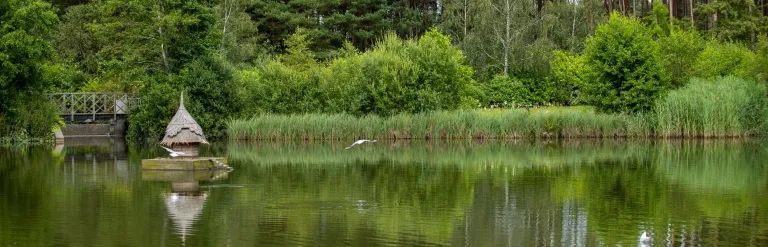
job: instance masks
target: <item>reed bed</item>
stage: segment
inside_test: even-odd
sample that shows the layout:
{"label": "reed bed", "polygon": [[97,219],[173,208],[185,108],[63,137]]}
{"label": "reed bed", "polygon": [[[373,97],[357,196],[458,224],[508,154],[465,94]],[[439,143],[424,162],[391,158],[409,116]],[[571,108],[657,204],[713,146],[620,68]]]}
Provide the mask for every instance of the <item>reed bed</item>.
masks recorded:
{"label": "reed bed", "polygon": [[737,137],[757,135],[765,132],[766,108],[766,89],[764,85],[733,77],[724,77],[710,80],[694,79],[682,89],[673,91],[663,99],[657,102],[655,111],[658,121],[658,128],[657,135],[663,137],[703,138],[716,137]]}
{"label": "reed bed", "polygon": [[228,127],[230,139],[241,140],[346,140],[361,138],[399,140],[422,139],[495,139],[540,138],[595,138],[638,137],[650,135],[651,127],[644,117],[618,114],[600,114],[589,111],[570,112],[566,111],[559,112],[537,111],[531,112],[521,109],[511,109],[490,114],[479,110],[441,111],[413,114],[400,114],[389,117],[369,116],[357,117],[346,114],[320,114],[286,115],[267,114],[249,119],[230,121]]}
{"label": "reed bed", "polygon": [[526,110],[522,109],[440,111],[412,114],[402,114],[386,117],[371,115],[358,117],[347,114],[314,114],[292,115],[265,114],[249,119],[231,120],[228,124],[229,139],[242,140],[345,140],[361,138],[393,140],[429,139],[512,139],[535,138],[625,138],[629,137],[688,138],[739,137],[761,135],[767,132],[768,102],[767,91],[764,85],[734,77],[722,77],[708,80],[694,79],[684,88],[674,91],[657,101],[653,112],[638,114],[599,114],[589,108],[581,107]]}

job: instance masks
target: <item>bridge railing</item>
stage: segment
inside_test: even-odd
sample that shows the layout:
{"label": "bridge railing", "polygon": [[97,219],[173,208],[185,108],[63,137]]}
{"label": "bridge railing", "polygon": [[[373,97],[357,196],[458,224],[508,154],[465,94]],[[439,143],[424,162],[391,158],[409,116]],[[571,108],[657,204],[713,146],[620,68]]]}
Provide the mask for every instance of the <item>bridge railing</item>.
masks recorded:
{"label": "bridge railing", "polygon": [[92,115],[92,119],[95,119],[97,114],[100,115],[112,114],[115,119],[119,115],[127,114],[132,110],[140,106],[141,102],[139,95],[134,93],[108,93],[99,92],[95,93],[51,93],[47,94],[48,99],[56,104],[61,116],[69,116],[73,121],[76,115]]}

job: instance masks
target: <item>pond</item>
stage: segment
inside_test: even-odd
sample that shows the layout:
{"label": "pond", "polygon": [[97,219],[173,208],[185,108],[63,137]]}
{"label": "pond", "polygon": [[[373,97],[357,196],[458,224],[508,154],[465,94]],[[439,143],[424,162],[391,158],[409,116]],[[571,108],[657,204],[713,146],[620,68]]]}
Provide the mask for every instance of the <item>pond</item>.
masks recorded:
{"label": "pond", "polygon": [[180,246],[345,246],[640,246],[639,237],[644,230],[651,233],[653,246],[709,245],[728,246],[768,246],[768,140],[618,141],[376,142],[344,149],[349,143],[225,143],[209,145],[200,152],[208,156],[227,156],[234,171],[228,173],[164,174],[141,172],[140,159],[168,155],[158,147],[132,147],[111,139],[104,144],[82,142],[68,147],[0,148],[0,246]]}

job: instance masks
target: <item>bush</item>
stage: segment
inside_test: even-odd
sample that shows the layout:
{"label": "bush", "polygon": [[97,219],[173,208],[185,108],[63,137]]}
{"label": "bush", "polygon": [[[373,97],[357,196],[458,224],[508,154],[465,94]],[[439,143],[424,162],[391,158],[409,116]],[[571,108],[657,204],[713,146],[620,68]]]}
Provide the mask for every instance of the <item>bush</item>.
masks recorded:
{"label": "bush", "polygon": [[165,129],[179,106],[179,95],[180,90],[171,86],[170,83],[166,77],[161,76],[146,84],[147,86],[141,91],[142,103],[140,108],[131,112],[128,116],[128,122],[127,139],[132,140],[142,140],[146,138],[154,140],[159,140],[163,137]]}
{"label": "bush", "polygon": [[[213,139],[220,139],[225,137],[226,120],[237,115],[240,111],[242,105],[234,95],[236,94],[234,81],[233,70],[226,61],[216,56],[203,56],[192,61],[180,72],[179,76],[174,78],[174,85],[183,90],[187,95],[185,103],[189,112],[201,126],[205,131],[206,136]],[[178,97],[178,92],[173,96]]]}
{"label": "bush", "polygon": [[[457,109],[461,107],[462,97],[467,95],[476,87],[473,78],[474,71],[468,62],[462,51],[452,46],[449,38],[433,28],[425,33],[418,41],[416,45],[411,45],[407,52],[408,57],[413,61],[418,68],[418,77],[412,87],[418,91],[411,100],[419,104],[412,106],[411,112],[419,112],[427,110],[450,109]],[[434,97],[435,102],[419,102],[421,97]]]}
{"label": "bush", "polygon": [[694,77],[711,78],[730,75],[745,75],[748,70],[746,61],[750,61],[755,59],[755,54],[751,52],[748,48],[742,45],[734,43],[725,43],[712,40],[706,44],[703,50],[699,55],[693,68]]}
{"label": "bush", "polygon": [[760,37],[756,45],[755,56],[748,56],[742,63],[741,68],[737,72],[741,77],[753,79],[759,82],[764,83],[768,83],[768,36],[765,35]]}
{"label": "bush", "polygon": [[521,94],[524,90],[522,83],[518,80],[515,80],[507,76],[502,75],[498,75],[484,85],[485,97],[486,105],[494,107],[513,107],[524,102],[522,102]]}
{"label": "bush", "polygon": [[582,100],[581,92],[583,87],[585,73],[587,70],[585,62],[582,56],[562,51],[555,51],[553,54],[553,58],[550,64],[552,81],[554,88],[551,99],[552,103],[556,103],[564,105],[574,105],[579,104]]}
{"label": "bush", "polygon": [[627,112],[631,113],[648,111],[652,108],[654,101],[670,88],[670,84],[667,79],[658,57],[658,47],[651,34],[639,21],[614,13],[607,22],[598,26],[595,35],[588,38],[584,55],[589,72],[587,78],[586,91],[588,102],[603,112]]}
{"label": "bush", "polygon": [[370,51],[361,54],[352,48],[347,47],[339,52],[340,56],[324,64],[320,64],[310,57],[300,55],[307,43],[299,31],[288,43],[289,54],[258,68],[244,70],[236,73],[238,91],[237,96],[245,100],[245,112],[250,114],[273,113],[347,113],[355,115],[375,114],[382,115],[392,115],[404,112],[419,112],[444,109],[457,109],[476,105],[477,89],[472,78],[473,70],[468,66],[461,51],[451,46],[449,38],[432,29],[417,41],[403,41],[393,34],[387,35]]}
{"label": "bush", "polygon": [[51,138],[54,130],[64,125],[62,120],[55,105],[47,100],[44,95],[37,93],[24,93],[15,96],[11,102],[7,111],[0,113],[0,132],[5,137],[9,137],[11,142],[26,142],[32,140],[39,140]]}
{"label": "bush", "polygon": [[765,96],[767,92],[765,85],[734,77],[722,77],[715,79],[694,79],[682,89],[670,92],[665,98],[657,103],[655,108],[658,119],[658,135],[669,137],[702,137],[725,136],[747,136],[765,132],[766,110],[768,106],[768,100]]}
{"label": "bush", "polygon": [[682,87],[695,74],[693,69],[699,55],[704,48],[705,42],[696,31],[685,31],[678,29],[672,29],[668,36],[664,36],[658,39],[662,64],[669,75],[673,87],[676,88]]}

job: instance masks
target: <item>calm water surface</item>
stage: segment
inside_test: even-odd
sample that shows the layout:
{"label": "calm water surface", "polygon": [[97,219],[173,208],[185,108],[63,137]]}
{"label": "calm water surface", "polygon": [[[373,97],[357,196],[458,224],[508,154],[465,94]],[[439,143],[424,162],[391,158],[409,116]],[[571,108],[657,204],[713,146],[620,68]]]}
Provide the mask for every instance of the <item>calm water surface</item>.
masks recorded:
{"label": "calm water surface", "polygon": [[226,156],[235,170],[229,173],[153,173],[140,171],[141,159],[166,155],[159,147],[127,147],[119,142],[102,146],[84,143],[64,147],[0,148],[0,246],[348,246],[640,246],[639,235],[644,230],[652,233],[654,246],[768,246],[768,141],[755,140],[743,141],[653,141],[385,143],[366,144],[344,151],[345,143],[273,144],[215,144],[200,151],[208,156]]}

